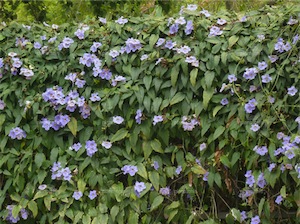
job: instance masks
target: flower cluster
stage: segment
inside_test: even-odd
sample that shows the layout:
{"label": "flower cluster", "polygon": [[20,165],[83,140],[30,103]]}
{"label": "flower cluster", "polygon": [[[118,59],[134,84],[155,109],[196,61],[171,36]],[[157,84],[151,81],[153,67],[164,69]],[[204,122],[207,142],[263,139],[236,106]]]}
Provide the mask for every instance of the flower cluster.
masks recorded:
{"label": "flower cluster", "polygon": [[91,157],[98,151],[96,142],[93,140],[88,140],[87,142],[86,140],[85,148],[88,156]]}
{"label": "flower cluster", "polygon": [[134,176],[138,171],[138,170],[137,166],[131,165],[126,165],[122,167],[121,170],[122,170],[124,175],[127,174],[131,175],[129,176]]}
{"label": "flower cluster", "polygon": [[23,220],[27,220],[29,214],[28,213],[26,210],[27,209],[22,208],[19,213],[16,217],[14,217],[12,212],[14,208],[15,205],[7,205],[6,209],[8,210],[8,216],[5,218],[8,222],[13,223],[18,223],[20,220],[20,215]]}
{"label": "flower cluster", "polygon": [[198,120],[197,120],[194,115],[193,118],[187,116],[183,116],[181,122],[181,123],[183,127],[184,131],[192,131],[195,127],[196,126],[200,124]]}
{"label": "flower cluster", "polygon": [[53,121],[51,121],[46,118],[42,118],[41,122],[42,126],[46,131],[50,130],[50,128],[52,128],[56,131],[64,127],[69,123],[70,119],[68,115],[65,115],[59,114],[55,116]]}
{"label": "flower cluster", "polygon": [[255,109],[257,104],[257,100],[256,102],[255,98],[254,98],[250,100],[249,99],[248,103],[245,104],[245,109],[246,113],[252,113]]}
{"label": "flower cluster", "polygon": [[26,132],[20,128],[18,127],[14,127],[16,128],[11,129],[9,134],[8,136],[13,139],[17,139],[20,140],[24,138],[26,138]]}
{"label": "flower cluster", "polygon": [[254,187],[255,182],[257,186],[261,188],[264,188],[266,184],[267,184],[263,173],[260,173],[256,181],[255,180],[255,179],[252,173],[252,170],[248,170],[245,175],[246,179],[246,185],[250,187]]}
{"label": "flower cluster", "polygon": [[70,181],[72,177],[71,172],[69,168],[69,167],[62,168],[64,167],[62,167],[60,162],[54,162],[52,168],[51,167],[52,175],[51,177],[53,181],[54,180],[56,179],[59,180],[63,179],[64,180]]}

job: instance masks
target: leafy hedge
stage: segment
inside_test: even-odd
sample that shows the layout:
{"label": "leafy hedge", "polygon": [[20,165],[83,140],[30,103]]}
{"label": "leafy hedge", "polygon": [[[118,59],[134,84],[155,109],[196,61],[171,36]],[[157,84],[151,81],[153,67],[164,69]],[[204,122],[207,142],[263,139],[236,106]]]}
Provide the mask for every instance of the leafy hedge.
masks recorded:
{"label": "leafy hedge", "polygon": [[289,223],[295,222],[300,215],[299,106],[300,69],[299,36],[299,7],[266,8],[262,10],[250,12],[242,16],[223,12],[215,15],[190,5],[172,18],[146,16],[138,18],[121,18],[116,21],[91,20],[83,24],[65,24],[60,26],[44,24],[34,24],[30,26],[14,23],[7,25],[3,23],[0,28],[0,126],[0,188],[1,217],[8,222],[39,223],[195,223],[209,219],[212,224],[222,217],[229,223],[273,223],[277,220]]}

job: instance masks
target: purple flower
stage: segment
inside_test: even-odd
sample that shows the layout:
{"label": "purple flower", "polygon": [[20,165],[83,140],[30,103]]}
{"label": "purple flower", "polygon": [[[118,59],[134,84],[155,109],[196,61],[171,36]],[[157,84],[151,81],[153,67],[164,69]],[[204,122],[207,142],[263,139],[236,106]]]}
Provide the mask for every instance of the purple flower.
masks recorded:
{"label": "purple flower", "polygon": [[[34,42],[34,45],[33,45],[35,49],[39,49],[43,46],[38,42]],[[1,66],[0,65],[0,67],[1,67]]]}
{"label": "purple flower", "polygon": [[292,86],[288,88],[288,93],[287,94],[291,96],[295,96],[295,94],[299,91],[293,86]]}
{"label": "purple flower", "polygon": [[156,47],[158,47],[162,45],[165,41],[165,39],[163,38],[159,38],[157,42],[156,43]]}
{"label": "purple flower", "polygon": [[283,197],[280,195],[278,195],[275,200],[275,203],[279,205],[279,203],[280,205],[283,200]]}
{"label": "purple flower", "polygon": [[174,25],[173,23],[170,27],[169,33],[172,35],[178,32],[179,28],[179,26],[176,22]]}
{"label": "purple flower", "polygon": [[275,163],[271,163],[268,168],[269,171],[271,172],[276,166],[276,164]]}
{"label": "purple flower", "polygon": [[108,23],[107,22],[106,18],[100,17],[99,16],[99,21],[104,24]]}
{"label": "purple flower", "polygon": [[126,82],[126,78],[122,76],[118,75],[117,74],[113,80],[112,78],[112,86],[116,86],[118,82],[124,82],[122,83]]}
{"label": "purple flower", "polygon": [[22,208],[20,211],[22,219],[27,220],[28,216],[28,211],[27,213],[26,209]]}
{"label": "purple flower", "polygon": [[188,4],[187,6],[187,10],[192,11],[198,10],[197,9],[198,6],[194,4]]}
{"label": "purple flower", "polygon": [[[295,120],[295,122],[299,123],[297,124],[300,125],[300,116],[298,116]],[[1,103],[0,102],[0,104],[1,104]]]}
{"label": "purple flower", "polygon": [[293,39],[292,44],[295,45],[299,39],[299,34],[298,34],[294,36]]}
{"label": "purple flower", "polygon": [[109,149],[112,147],[112,143],[108,141],[103,141],[101,144],[104,148]]}
{"label": "purple flower", "polygon": [[145,54],[143,54],[140,59],[142,61],[146,60],[147,58],[148,60],[149,55]]}
{"label": "purple flower", "polygon": [[141,124],[142,118],[142,112],[139,108],[136,112],[135,119],[137,124]]}
{"label": "purple flower", "polygon": [[93,53],[97,52],[97,49],[103,45],[99,42],[93,42],[93,44],[90,48],[90,51],[94,52]]}
{"label": "purple flower", "polygon": [[164,187],[166,188],[160,188],[159,193],[164,196],[166,196],[170,195],[170,188],[168,187]]}
{"label": "purple flower", "polygon": [[110,50],[109,55],[113,58],[115,58],[120,55],[119,51],[115,50]]}
{"label": "purple flower", "polygon": [[228,104],[229,102],[227,98],[223,98],[220,103],[224,106]]}
{"label": "purple flower", "polygon": [[253,99],[249,100],[248,103],[245,104],[245,109],[246,113],[251,113],[255,110],[257,102],[254,97]]}
{"label": "purple flower", "polygon": [[261,77],[262,79],[262,83],[268,83],[272,81],[272,76],[271,78],[269,74],[266,74]]}
{"label": "purple flower", "polygon": [[75,191],[72,196],[75,200],[79,200],[83,195],[84,194],[80,191]]}
{"label": "purple flower", "polygon": [[258,68],[260,71],[265,70],[268,66],[268,64],[264,61],[260,62],[258,62]]}
{"label": "purple flower", "polygon": [[144,182],[140,182],[136,181],[134,187],[135,192],[139,198],[141,192],[146,189],[146,186]]}
{"label": "purple flower", "polygon": [[70,181],[72,176],[71,173],[70,169],[68,168],[70,167],[66,167],[62,169],[61,168],[61,173],[63,177],[64,180]]}
{"label": "purple flower", "polygon": [[203,176],[203,181],[208,181],[209,172],[207,171]]}
{"label": "purple flower", "polygon": [[113,123],[118,124],[124,123],[123,122],[124,120],[125,119],[120,116],[113,116]]}
{"label": "purple flower", "polygon": [[51,121],[46,118],[42,118],[41,123],[42,125],[42,129],[43,127],[46,131],[50,130],[51,126],[52,126]]}
{"label": "purple flower", "polygon": [[260,128],[260,126],[256,123],[254,124],[252,124],[250,130],[255,131],[253,132],[257,132]]}
{"label": "purple flower", "polygon": [[130,38],[128,38],[125,43],[126,44],[125,49],[126,53],[129,54],[131,52],[135,52],[143,47],[142,46],[142,45],[138,39]]}
{"label": "purple flower", "polygon": [[175,49],[177,50],[177,54],[178,53],[188,54],[191,50],[191,48],[185,45],[186,46],[180,46],[182,47]]}
{"label": "purple flower", "polygon": [[265,39],[265,35],[263,34],[258,34],[257,37],[259,42],[263,41]]}
{"label": "purple flower", "polygon": [[85,80],[77,78],[75,82],[75,85],[79,88],[83,88],[86,82]]}
{"label": "purple flower", "polygon": [[223,25],[227,23],[228,22],[224,19],[218,19],[217,22],[218,25]]}
{"label": "purple flower", "polygon": [[75,35],[79,38],[77,39],[83,40],[84,38],[84,30],[80,29],[79,29],[75,31],[74,34]]}
{"label": "purple flower", "polygon": [[182,166],[179,165],[176,169],[175,172],[178,176],[180,174],[182,170]]}
{"label": "purple flower", "polygon": [[18,127],[14,127],[16,128],[11,129],[9,135],[7,135],[13,139],[16,139],[21,140],[22,138],[26,138],[26,132],[20,128]]}
{"label": "purple flower", "polygon": [[13,64],[11,65],[15,68],[20,68],[21,67],[23,63],[22,62],[19,58],[12,58]]}
{"label": "purple flower", "polygon": [[204,10],[200,11],[200,14],[202,14],[206,17],[210,17],[211,15],[208,11],[203,9]]}
{"label": "purple flower", "polygon": [[47,187],[47,185],[45,184],[41,184],[43,185],[39,185],[38,189],[41,190],[45,190]]}
{"label": "purple flower", "polygon": [[206,143],[202,143],[201,145],[200,143],[199,150],[202,151],[207,148],[207,147]]}
{"label": "purple flower", "polygon": [[266,146],[262,146],[260,147],[256,145],[253,149],[253,151],[254,151],[258,154],[262,156],[263,156],[268,153],[268,150]]}
{"label": "purple flower", "polygon": [[259,71],[255,68],[246,68],[245,73],[244,71],[243,77],[247,80],[253,80],[256,76],[256,75],[258,72]]}
{"label": "purple flower", "polygon": [[154,169],[157,170],[159,169],[159,163],[156,161],[154,161],[153,164]]}
{"label": "purple flower", "polygon": [[259,216],[254,216],[256,217],[252,217],[251,220],[250,224],[259,224],[260,223],[260,219]]}
{"label": "purple flower", "polygon": [[254,176],[252,175],[252,171],[250,170],[248,170],[245,175],[246,179],[246,185],[250,186],[248,187],[253,187],[255,182]]}
{"label": "purple flower", "polygon": [[129,176],[134,176],[138,171],[138,170],[137,166],[131,165],[125,165],[120,169],[122,170],[124,175],[127,174],[131,175]]}
{"label": "purple flower", "polygon": [[213,26],[210,28],[210,32],[208,36],[210,37],[217,36],[221,35],[223,32],[220,28],[216,26]]}
{"label": "purple flower", "polygon": [[242,222],[246,220],[247,218],[247,216],[246,211],[242,211],[241,213],[240,211],[241,220],[240,221]]}
{"label": "purple flower", "polygon": [[257,182],[257,184],[260,188],[264,188],[266,184],[266,180],[264,179],[264,175],[262,172],[258,177]]}
{"label": "purple flower", "polygon": [[97,145],[95,141],[93,140],[88,140],[87,142],[86,140],[86,144],[85,146],[87,153],[88,156],[91,157],[96,153],[98,149],[97,150]]}
{"label": "purple flower", "polygon": [[155,115],[153,119],[153,125],[157,125],[156,124],[163,121],[163,117],[160,115]]}
{"label": "purple flower", "polygon": [[172,49],[176,46],[176,42],[172,42],[171,40],[168,40],[165,45],[165,47],[171,50]]}
{"label": "purple flower", "polygon": [[28,80],[30,80],[34,74],[32,70],[22,67],[20,70],[20,75],[26,76],[24,77]]}
{"label": "purple flower", "polygon": [[232,74],[228,75],[228,77],[229,83],[233,83],[233,82],[237,81],[237,79],[235,75],[233,74]]}
{"label": "purple flower", "polygon": [[117,19],[119,20],[115,20],[115,22],[121,25],[123,25],[127,23],[128,21],[128,19],[127,19],[122,16],[119,18]]}
{"label": "purple flower", "polygon": [[240,192],[239,197],[243,199],[241,200],[246,200],[246,199],[254,194],[253,190],[244,190]]}
{"label": "purple flower", "polygon": [[3,110],[4,109],[6,105],[3,100],[0,100],[0,110]]}
{"label": "purple flower", "polygon": [[287,23],[289,25],[293,25],[298,23],[298,20],[297,19],[293,19],[292,15]]}
{"label": "purple flower", "polygon": [[89,196],[88,196],[90,199],[91,200],[95,199],[97,197],[97,193],[96,190],[92,190],[89,192]]}
{"label": "purple flower", "polygon": [[63,39],[62,46],[64,48],[69,48],[70,47],[72,43],[74,43],[73,39],[66,37]]}
{"label": "purple flower", "polygon": [[79,151],[82,146],[81,143],[77,142],[79,143],[74,143],[71,147],[71,149],[77,151],[75,152]]}
{"label": "purple flower", "polygon": [[199,121],[196,119],[195,118],[191,119],[189,117],[185,116],[183,116],[182,119],[181,123],[183,126],[184,131],[191,131],[196,127],[194,126],[199,125]]}
{"label": "purple flower", "polygon": [[268,57],[271,62],[272,63],[276,62],[278,60],[278,56],[276,55],[272,55],[268,56]]}
{"label": "purple flower", "polygon": [[174,21],[176,22],[174,23],[182,25],[186,24],[186,21],[184,17],[180,17]]}
{"label": "purple flower", "polygon": [[101,99],[98,94],[99,93],[92,93],[90,99],[92,102],[96,102],[101,100]]}
{"label": "purple flower", "polygon": [[185,29],[185,33],[186,35],[190,35],[194,29],[193,25],[193,21],[191,20],[189,20],[186,25]]}
{"label": "purple flower", "polygon": [[272,104],[275,102],[275,98],[271,96],[268,96],[268,102]]}

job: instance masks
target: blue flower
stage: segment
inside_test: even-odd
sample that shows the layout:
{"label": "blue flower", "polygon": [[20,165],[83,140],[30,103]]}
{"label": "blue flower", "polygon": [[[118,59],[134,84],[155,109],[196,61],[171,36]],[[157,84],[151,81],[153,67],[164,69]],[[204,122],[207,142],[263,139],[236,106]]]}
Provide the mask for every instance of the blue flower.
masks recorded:
{"label": "blue flower", "polygon": [[83,195],[84,194],[80,191],[75,191],[72,196],[75,200],[79,200]]}
{"label": "blue flower", "polygon": [[92,190],[89,192],[89,196],[87,196],[91,199],[89,200],[92,200],[97,197],[97,193],[96,190]]}
{"label": "blue flower", "polygon": [[13,139],[16,139],[21,140],[22,138],[26,138],[26,132],[20,128],[18,127],[14,127],[16,128],[11,129],[9,135],[7,135]]}
{"label": "blue flower", "polygon": [[175,172],[178,176],[180,174],[182,170],[182,166],[179,165],[176,169]]}

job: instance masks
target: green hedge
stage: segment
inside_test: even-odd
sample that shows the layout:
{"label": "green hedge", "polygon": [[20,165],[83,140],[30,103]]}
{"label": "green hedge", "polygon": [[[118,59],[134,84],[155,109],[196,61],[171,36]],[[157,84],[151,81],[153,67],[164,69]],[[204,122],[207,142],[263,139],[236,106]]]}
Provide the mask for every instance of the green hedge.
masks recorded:
{"label": "green hedge", "polygon": [[300,214],[299,111],[300,64],[299,41],[299,7],[269,7],[240,16],[224,12],[214,15],[190,5],[172,18],[147,16],[136,18],[121,18],[117,21],[91,20],[85,24],[64,24],[60,26],[41,24],[24,25],[15,23],[0,25],[0,150],[0,195],[1,217],[8,222],[37,223],[196,223],[203,221],[214,223],[221,219],[227,223],[273,223],[277,220],[289,223],[295,223]]}

